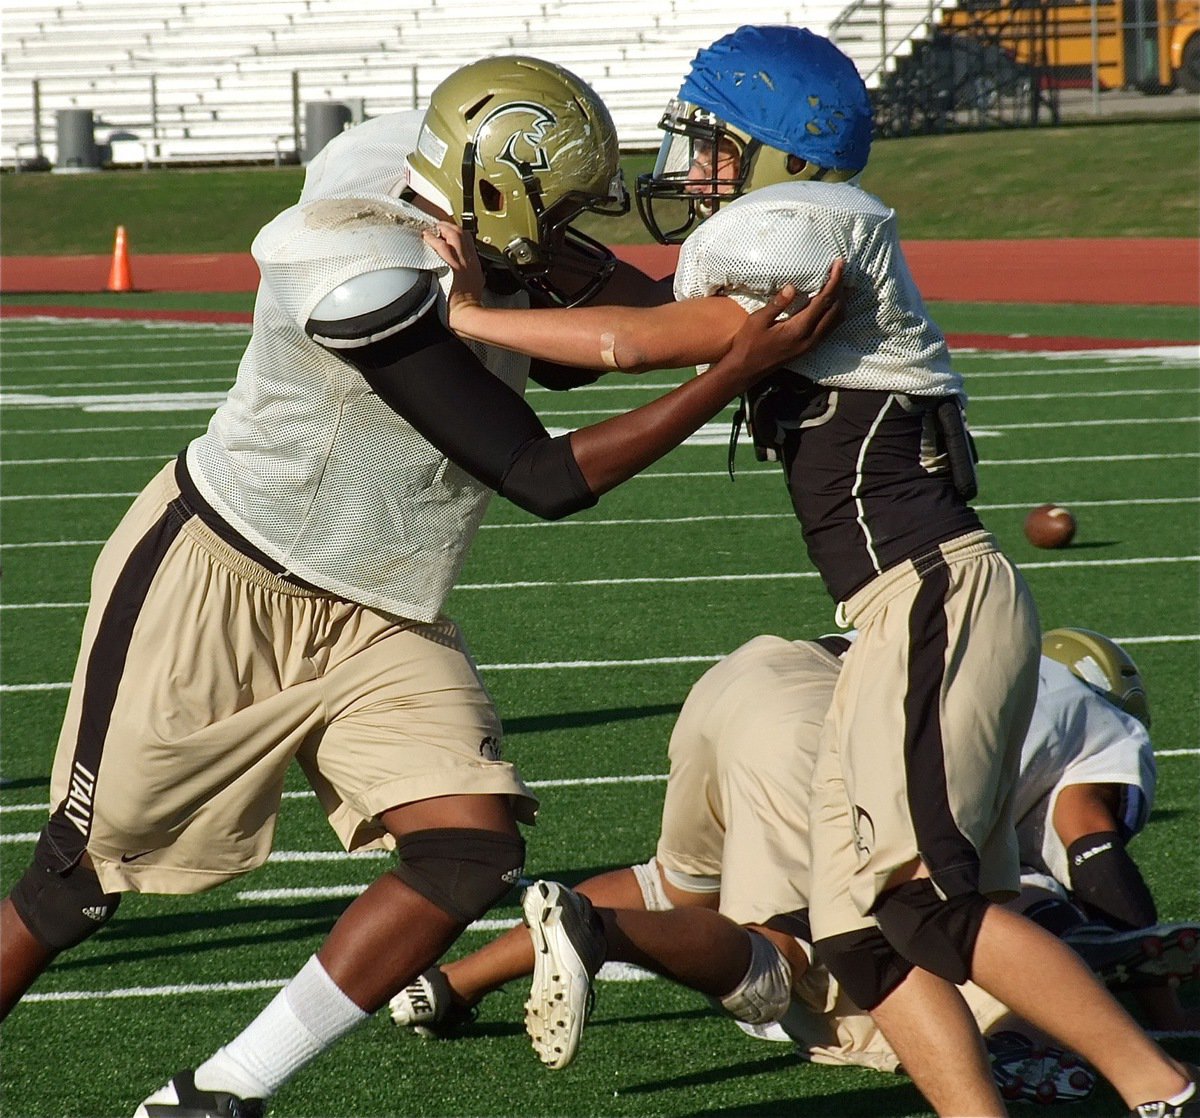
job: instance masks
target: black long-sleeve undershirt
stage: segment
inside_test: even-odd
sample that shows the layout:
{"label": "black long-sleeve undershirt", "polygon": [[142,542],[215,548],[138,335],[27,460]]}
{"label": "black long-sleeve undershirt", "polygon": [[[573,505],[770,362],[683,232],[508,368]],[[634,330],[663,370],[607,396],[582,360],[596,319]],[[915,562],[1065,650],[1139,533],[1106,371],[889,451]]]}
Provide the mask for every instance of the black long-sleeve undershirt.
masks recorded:
{"label": "black long-sleeve undershirt", "polygon": [[[333,350],[360,371],[375,392],[432,444],[470,474],[526,510],[544,519],[557,519],[596,504],[597,499],[588,486],[571,451],[569,436],[551,437],[528,403],[489,371],[463,343],[431,311],[395,335],[359,346]],[[553,369],[542,370],[548,378]]]}

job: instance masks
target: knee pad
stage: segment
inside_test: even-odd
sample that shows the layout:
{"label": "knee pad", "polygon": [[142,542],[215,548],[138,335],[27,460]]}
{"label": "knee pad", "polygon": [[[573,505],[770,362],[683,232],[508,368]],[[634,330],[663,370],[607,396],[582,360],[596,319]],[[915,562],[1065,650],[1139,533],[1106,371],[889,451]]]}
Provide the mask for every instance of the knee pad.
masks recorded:
{"label": "knee pad", "polygon": [[646,911],[670,911],[674,906],[664,889],[659,871],[657,860],[653,858],[646,863],[633,866],[632,870],[638,885]]}
{"label": "knee pad", "polygon": [[483,914],[520,880],[526,844],[521,837],[483,829],[461,828],[439,828],[410,833],[398,839],[397,846],[400,862],[392,871],[398,878],[462,924],[468,924]]}
{"label": "knee pad", "polygon": [[876,926],[829,937],[813,944],[816,957],[837,980],[842,989],[859,1008],[867,1012],[871,1011],[902,983],[914,965],[899,954]]}
{"label": "knee pad", "polygon": [[121,900],[121,893],[105,893],[93,868],[78,863],[63,872],[51,867],[35,854],[34,861],[10,893],[10,899],[22,921],[30,932],[44,947],[57,952],[73,947],[87,939],[111,919]]}
{"label": "knee pad", "polygon": [[748,932],[751,942],[751,960],[745,976],[733,991],[719,999],[723,1008],[739,1021],[756,1025],[767,1024],[777,1021],[788,1009],[791,993],[791,968],[782,955],[769,940],[755,932]]}
{"label": "knee pad", "polygon": [[875,906],[874,914],[884,935],[897,952],[914,965],[957,985],[969,980],[976,937],[990,902],[978,893],[963,894],[942,900],[929,879],[921,879],[907,882],[883,894]]}

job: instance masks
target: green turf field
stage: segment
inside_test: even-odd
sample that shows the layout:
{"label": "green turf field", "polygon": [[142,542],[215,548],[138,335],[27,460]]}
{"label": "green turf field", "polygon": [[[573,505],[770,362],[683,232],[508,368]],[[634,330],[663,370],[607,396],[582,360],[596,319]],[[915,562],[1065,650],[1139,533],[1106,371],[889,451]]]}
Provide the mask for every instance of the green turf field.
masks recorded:
{"label": "green turf field", "polygon": [[[576,881],[603,869],[644,860],[653,852],[671,722],[691,682],[717,658],[760,631],[803,636],[833,629],[832,608],[806,559],[781,479],[742,446],[736,483],[725,474],[727,424],[719,423],[583,515],[545,525],[497,499],[451,601],[507,723],[507,754],[542,792],[542,819],[529,836],[528,874]],[[983,461],[980,511],[1032,583],[1046,627],[1082,624],[1124,640],[1150,685],[1160,780],[1154,818],[1133,846],[1166,919],[1200,919],[1200,512],[1200,385],[1194,347],[1190,353],[959,354]],[[3,322],[3,594],[0,888],[6,891],[23,868],[47,809],[49,769],[97,549],[141,485],[200,428],[229,384],[247,333],[245,327],[10,320]],[[128,897],[112,924],[49,971],[5,1025],[0,1082],[5,1116],[128,1115],[149,1091],[232,1036],[310,955],[349,898],[388,864],[374,857],[328,859],[334,840],[297,772],[291,774],[272,861],[243,879],[196,898]],[[540,1068],[520,1024],[524,991],[516,984],[484,1003],[476,1039],[439,1044],[400,1034],[381,1014],[284,1087],[273,1116],[696,1115],[921,1116],[928,1110],[906,1078],[798,1064],[786,1047],[748,1040],[699,996],[629,971],[601,974],[596,1011],[575,1064],[556,1074]],[[569,394],[529,393],[548,426],[567,429],[628,408],[671,382],[667,373],[614,379]],[[1025,510],[1050,499],[1073,507],[1081,528],[1070,549],[1038,553],[1020,535]],[[1124,1113],[1106,1089],[1070,1113],[1095,1118]],[[1120,307],[1105,309],[1110,336],[1136,336],[1139,329]],[[489,915],[488,930],[516,920],[515,894]],[[1200,1058],[1200,1034],[1164,1041],[1176,1053]],[[989,329],[964,309],[955,330]],[[1059,308],[1060,334],[1087,333]],[[488,929],[469,931],[455,951],[481,943]]]}

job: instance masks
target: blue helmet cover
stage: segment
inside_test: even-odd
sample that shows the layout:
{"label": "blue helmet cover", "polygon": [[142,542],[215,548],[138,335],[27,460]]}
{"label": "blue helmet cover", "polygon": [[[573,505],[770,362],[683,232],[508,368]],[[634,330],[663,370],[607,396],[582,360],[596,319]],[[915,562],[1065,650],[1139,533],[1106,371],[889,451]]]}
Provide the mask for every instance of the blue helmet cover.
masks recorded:
{"label": "blue helmet cover", "polygon": [[867,164],[872,137],[872,112],[867,89],[853,62],[828,39],[803,28],[787,26],[743,26],[698,52],[678,98],[707,110],[766,145],[828,168],[860,170]]}

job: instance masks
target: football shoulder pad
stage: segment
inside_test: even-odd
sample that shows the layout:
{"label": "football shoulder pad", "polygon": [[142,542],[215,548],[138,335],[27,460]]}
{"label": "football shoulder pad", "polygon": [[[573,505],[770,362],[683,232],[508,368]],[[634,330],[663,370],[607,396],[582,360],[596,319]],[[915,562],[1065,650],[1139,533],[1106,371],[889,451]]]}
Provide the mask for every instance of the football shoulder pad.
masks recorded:
{"label": "football shoulder pad", "polygon": [[317,343],[329,349],[344,350],[359,348],[399,333],[425,315],[436,302],[440,289],[434,272],[404,267],[391,267],[358,275],[337,286],[319,301],[305,325],[305,332]]}

